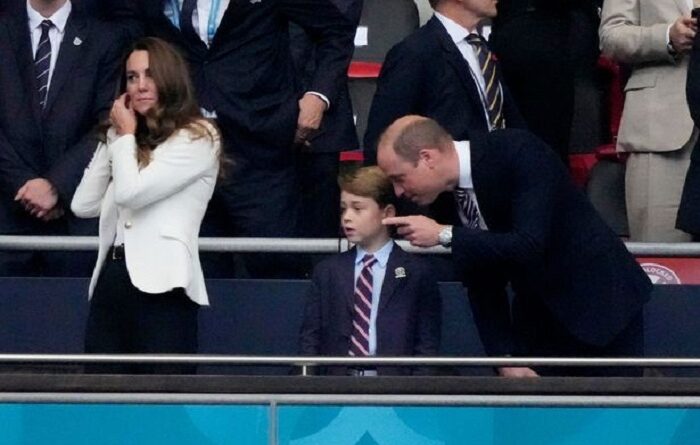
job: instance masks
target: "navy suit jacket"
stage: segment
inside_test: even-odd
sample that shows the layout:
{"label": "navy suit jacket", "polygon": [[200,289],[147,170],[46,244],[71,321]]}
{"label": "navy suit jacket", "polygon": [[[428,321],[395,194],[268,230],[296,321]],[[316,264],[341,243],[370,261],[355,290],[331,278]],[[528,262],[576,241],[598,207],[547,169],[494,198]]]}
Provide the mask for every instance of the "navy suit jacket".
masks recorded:
{"label": "navy suit jacket", "polygon": [[[479,91],[472,77],[467,63],[440,21],[434,16],[423,26],[391,49],[384,62],[371,108],[364,143],[366,163],[376,164],[376,146],[379,137],[386,127],[398,118],[410,114],[417,114],[434,119],[450,133],[455,140],[468,140],[473,130],[487,130],[488,126]],[[507,128],[526,128],[525,123],[503,81],[499,78],[504,92],[504,114]]]}
{"label": "navy suit jacket", "polygon": [[[399,246],[395,245],[387,263],[386,273],[382,287],[376,324],[377,340],[377,356],[436,356],[439,350],[441,307],[437,284],[427,265],[419,258],[403,251]],[[300,340],[301,355],[348,356],[352,327],[354,296],[354,276],[356,253],[354,248],[349,251],[329,258],[318,264],[314,271],[311,286],[307,295]],[[378,369],[379,374],[409,374],[410,368],[383,367]],[[341,367],[329,367],[325,373],[344,375],[346,370]],[[397,278],[394,271],[399,267],[404,267],[406,277]]]}
{"label": "navy suit jacket", "polygon": [[[517,353],[517,339],[512,336],[505,285],[509,281],[516,298],[539,298],[554,316],[573,336],[587,344],[604,346],[620,333],[639,312],[649,297],[652,284],[622,242],[603,221],[583,194],[572,182],[568,173],[556,156],[546,145],[530,133],[519,130],[501,130],[490,133],[471,133],[471,160],[474,189],[482,216],[487,224],[488,231],[465,228],[458,225],[454,227],[452,250],[454,260],[468,287],[475,317],[486,350],[491,354]],[[437,215],[438,220],[457,222],[454,200],[442,207],[443,215]]]}
{"label": "navy suit jacket", "polygon": [[0,229],[5,233],[26,233],[43,224],[23,210],[13,199],[19,188],[28,180],[40,177],[48,179],[57,189],[61,203],[67,212],[74,192],[98,142],[93,131],[99,120],[107,115],[115,96],[119,74],[124,38],[108,25],[83,15],[75,4],[68,21],[51,82],[46,107],[41,111],[36,87],[31,40],[25,1],[18,8],[0,19]]}
{"label": "navy suit jacket", "polygon": [[[311,139],[310,150],[317,153],[330,152],[337,152],[349,150],[356,150],[359,146],[347,81],[347,75],[345,75],[339,88],[334,105],[325,114],[317,135]],[[304,91],[311,91],[311,83],[316,72],[316,50],[313,41],[299,25],[290,25],[290,33],[291,53]],[[332,0],[356,28],[359,23],[363,0]],[[348,30],[354,39],[354,29]]]}
{"label": "navy suit jacket", "polygon": [[113,14],[131,29],[133,34],[145,34],[162,38],[178,47],[188,61],[200,104],[204,108],[216,111],[221,129],[231,150],[254,162],[261,162],[263,166],[271,162],[288,162],[288,157],[280,155],[289,154],[297,124],[299,99],[303,93],[295,72],[290,52],[289,22],[298,23],[315,43],[316,70],[308,83],[308,89],[326,95],[333,109],[344,80],[353,48],[354,25],[330,0],[231,0],[209,48],[199,40],[189,39],[175,27],[163,13],[164,0],[108,0],[113,7]]}

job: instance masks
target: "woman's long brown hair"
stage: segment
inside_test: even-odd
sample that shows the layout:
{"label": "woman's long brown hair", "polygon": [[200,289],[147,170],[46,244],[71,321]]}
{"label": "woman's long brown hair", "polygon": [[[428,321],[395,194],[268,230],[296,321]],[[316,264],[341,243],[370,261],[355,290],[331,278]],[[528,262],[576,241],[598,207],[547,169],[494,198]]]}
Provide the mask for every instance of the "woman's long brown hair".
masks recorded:
{"label": "woman's long brown hair", "polygon": [[[147,51],[149,56],[149,70],[158,92],[158,103],[144,115],[137,114],[137,127],[135,135],[137,144],[137,158],[141,168],[149,164],[153,151],[179,129],[186,128],[196,137],[210,137],[214,142],[218,137],[218,130],[213,122],[208,121],[211,127],[206,126],[195,96],[188,68],[184,59],[174,47],[159,38],[148,37],[137,40],[126,53],[122,63],[122,72],[117,97],[126,92],[126,61],[134,51]],[[107,121],[100,126],[99,136],[104,143],[107,139],[106,134],[111,124]],[[223,154],[219,153],[220,160],[223,165]]]}

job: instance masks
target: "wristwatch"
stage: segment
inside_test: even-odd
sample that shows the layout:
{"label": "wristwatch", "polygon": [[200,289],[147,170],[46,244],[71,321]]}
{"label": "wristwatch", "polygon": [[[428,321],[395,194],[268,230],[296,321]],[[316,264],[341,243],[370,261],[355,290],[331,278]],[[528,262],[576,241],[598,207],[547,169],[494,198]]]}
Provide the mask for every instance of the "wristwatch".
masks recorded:
{"label": "wristwatch", "polygon": [[438,243],[444,247],[450,247],[450,246],[452,242],[452,232],[453,226],[446,226],[439,232],[438,237]]}

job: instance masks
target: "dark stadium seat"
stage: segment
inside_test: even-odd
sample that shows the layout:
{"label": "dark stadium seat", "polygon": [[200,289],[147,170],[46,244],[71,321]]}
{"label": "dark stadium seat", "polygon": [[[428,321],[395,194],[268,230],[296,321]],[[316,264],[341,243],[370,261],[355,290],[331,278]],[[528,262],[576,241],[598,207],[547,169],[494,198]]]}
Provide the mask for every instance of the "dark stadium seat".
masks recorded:
{"label": "dark stadium seat", "polygon": [[397,43],[419,26],[419,16],[417,7],[413,0],[364,0],[362,13],[355,41],[354,61],[382,63],[388,51]]}
{"label": "dark stadium seat", "polygon": [[[212,305],[200,311],[200,354],[256,355],[284,356],[297,354],[297,335],[301,321],[303,297],[308,281],[210,280],[207,282]],[[86,299],[87,279],[1,278],[0,283],[0,353],[82,353],[84,327],[88,307]],[[647,271],[659,274],[651,301],[646,308],[646,326],[645,333],[646,355],[650,357],[700,357],[700,338],[697,334],[700,317],[700,286],[696,284],[666,285],[666,277],[678,275],[683,283],[700,283],[699,260],[675,259],[667,261],[656,259],[644,259]],[[443,318],[441,356],[484,356],[484,351],[480,343],[465,293],[459,283],[441,283],[440,289],[443,301]],[[277,374],[289,372],[282,368],[225,368],[200,367],[200,373],[256,373]],[[700,375],[700,370],[664,370],[669,376],[680,373]],[[487,373],[489,370],[461,370],[469,374]]]}

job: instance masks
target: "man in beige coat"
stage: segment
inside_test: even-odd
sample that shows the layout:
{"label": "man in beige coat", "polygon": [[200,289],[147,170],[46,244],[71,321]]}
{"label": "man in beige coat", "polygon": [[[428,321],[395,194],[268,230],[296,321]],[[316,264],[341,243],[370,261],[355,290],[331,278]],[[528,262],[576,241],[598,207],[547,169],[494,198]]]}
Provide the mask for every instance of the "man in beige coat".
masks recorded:
{"label": "man in beige coat", "polygon": [[632,73],[625,87],[625,103],[617,145],[618,151],[630,153],[626,174],[626,199],[631,241],[665,242],[690,241],[689,235],[675,229],[675,221],[685,175],[688,168],[690,152],[697,136],[689,112],[685,96],[685,91],[688,56],[697,27],[696,21],[690,15],[694,0],[606,0],[603,7],[601,25],[599,31],[602,52],[620,63],[631,65]]}

